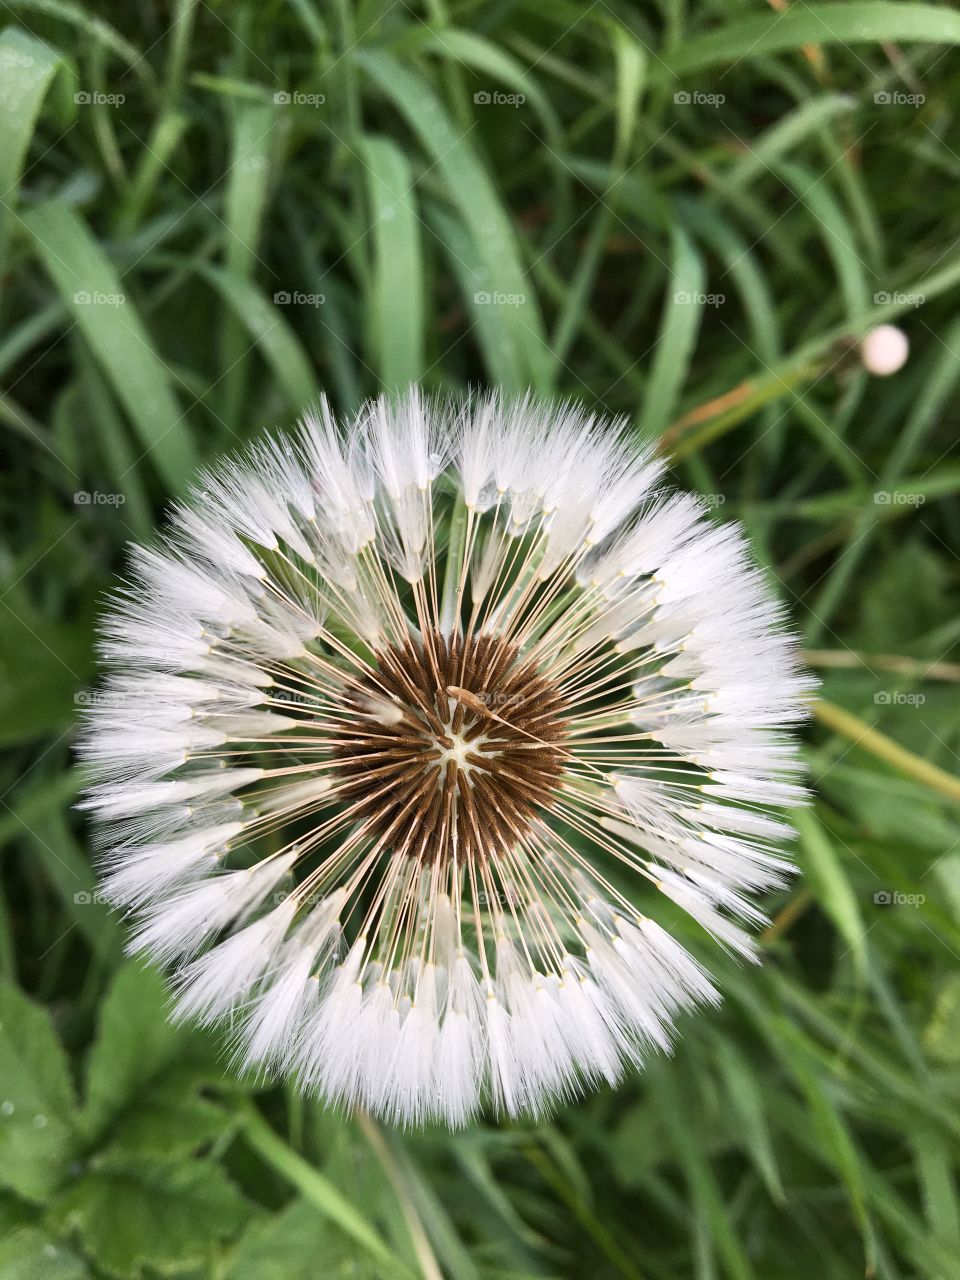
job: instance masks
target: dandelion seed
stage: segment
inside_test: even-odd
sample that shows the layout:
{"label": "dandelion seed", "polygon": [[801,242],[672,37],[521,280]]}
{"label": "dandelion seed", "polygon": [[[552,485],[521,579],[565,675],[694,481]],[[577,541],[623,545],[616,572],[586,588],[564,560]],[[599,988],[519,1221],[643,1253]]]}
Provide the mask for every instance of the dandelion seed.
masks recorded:
{"label": "dandelion seed", "polygon": [[669,1046],[678,1013],[719,997],[700,963],[655,918],[665,908],[740,956],[756,958],[746,927],[764,920],[750,896],[781,883],[789,868],[777,849],[788,830],[775,810],[803,801],[788,727],[802,717],[810,685],[738,528],[713,524],[700,501],[663,490],[660,463],[634,446],[622,425],[528,399],[431,403],[413,391],[397,406],[374,401],[341,431],[323,405],[291,443],[268,444],[205,475],[157,548],[139,551],[103,626],[108,694],[91,709],[82,747],[94,776],[85,804],[100,822],[105,890],[135,917],[131,946],[172,967],[178,1017],[228,1020],[241,1064],[290,1074],[329,1100],[403,1123],[466,1124],[486,1100],[510,1115],[543,1111]]}

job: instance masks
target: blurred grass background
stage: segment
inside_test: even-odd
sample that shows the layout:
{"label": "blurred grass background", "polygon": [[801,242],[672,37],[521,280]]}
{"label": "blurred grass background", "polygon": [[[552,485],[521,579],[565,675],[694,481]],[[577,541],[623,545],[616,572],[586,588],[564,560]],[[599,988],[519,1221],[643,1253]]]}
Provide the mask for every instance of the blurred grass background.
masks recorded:
{"label": "blurred grass background", "polygon": [[[960,296],[959,13],[949,5],[741,0],[414,2],[6,0],[0,15],[0,423],[6,467],[0,479],[0,840],[3,856],[0,967],[0,1280],[156,1277],[280,1280],[321,1277],[753,1279],[960,1277],[960,971],[958,611]],[[77,707],[93,696],[92,623],[129,539],[146,537],[198,463],[294,417],[322,388],[340,411],[416,379],[435,389],[490,384],[565,394],[625,415],[671,456],[677,482],[705,493],[722,516],[743,518],[825,684],[806,746],[817,803],[799,821],[800,880],[771,902],[763,971],[745,971],[706,950],[727,999],[721,1011],[686,1020],[675,1057],[542,1123],[480,1124],[464,1134],[403,1134],[326,1113],[291,1092],[232,1083],[208,1040],[166,1027],[159,982],[123,960],[120,924],[96,898],[71,746]],[[868,376],[855,342],[882,321],[900,323],[912,342],[909,364],[888,381]]]}

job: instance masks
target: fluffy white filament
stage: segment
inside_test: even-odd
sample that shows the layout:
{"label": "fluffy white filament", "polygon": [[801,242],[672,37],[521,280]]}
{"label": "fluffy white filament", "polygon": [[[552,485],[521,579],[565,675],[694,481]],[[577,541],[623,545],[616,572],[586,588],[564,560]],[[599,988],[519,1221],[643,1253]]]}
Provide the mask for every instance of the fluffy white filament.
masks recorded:
{"label": "fluffy white filament", "polygon": [[[136,917],[131,946],[174,968],[178,1018],[229,1019],[241,1063],[292,1074],[336,1105],[360,1105],[394,1122],[466,1124],[487,1097],[498,1111],[537,1113],[669,1045],[678,1012],[719,998],[699,962],[653,918],[666,899],[734,953],[756,958],[747,929],[765,919],[750,897],[781,883],[789,868],[776,849],[789,830],[772,810],[802,801],[793,746],[783,730],[801,718],[809,685],[739,528],[712,524],[699,500],[662,489],[659,462],[635,448],[623,426],[531,399],[433,403],[412,392],[399,406],[377,400],[341,430],[323,404],[292,441],[268,442],[206,475],[155,548],[134,550],[128,581],[104,622],[102,648],[110,673],[90,712],[83,748],[95,779],[85,803],[102,825],[105,890]],[[446,766],[463,773],[439,846],[372,819],[370,808],[391,803],[391,769],[372,770],[363,805],[340,763],[345,732],[375,743],[420,717],[378,674],[381,653],[411,643],[428,660],[431,636],[501,639],[550,685],[562,705],[561,771],[524,818],[461,840],[475,764],[455,733],[458,715],[487,715],[479,748],[493,752],[512,707],[493,702],[484,711],[453,686],[447,727],[453,735],[418,796],[426,819]],[[519,747],[536,763],[539,737],[522,729]],[[623,871],[634,872],[637,892],[625,897]]]}

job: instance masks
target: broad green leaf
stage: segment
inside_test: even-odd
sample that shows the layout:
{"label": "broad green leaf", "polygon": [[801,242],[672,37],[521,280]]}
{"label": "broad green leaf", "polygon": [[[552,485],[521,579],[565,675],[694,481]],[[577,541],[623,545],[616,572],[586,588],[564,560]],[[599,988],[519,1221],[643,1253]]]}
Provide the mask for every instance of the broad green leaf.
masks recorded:
{"label": "broad green leaf", "polygon": [[108,257],[76,213],[62,204],[53,200],[30,211],[24,219],[43,263],[57,287],[63,301],[99,362],[136,430],[143,453],[139,465],[154,466],[173,489],[181,486],[194,467],[194,452],[183,415],[170,389],[169,372],[153,347],[148,334]]}
{"label": "broad green leaf", "polygon": [[402,150],[387,138],[369,137],[363,140],[375,252],[373,291],[370,300],[370,326],[375,365],[382,387],[388,391],[402,390],[420,378],[424,367],[423,346],[424,328],[423,295],[424,289],[420,222],[416,207],[410,166]]}
{"label": "broad green leaf", "polygon": [[221,1137],[236,1125],[236,1120],[224,1107],[205,1097],[199,1092],[210,1082],[211,1070],[191,1065],[179,1066],[175,1063],[165,1074],[148,1082],[143,1091],[109,1129],[109,1148],[111,1155],[121,1152],[169,1157],[194,1153],[205,1144]]}
{"label": "broad green leaf", "polygon": [[136,1159],[112,1158],[98,1160],[60,1200],[50,1218],[63,1229],[75,1231],[86,1253],[104,1270],[117,1277],[139,1274],[145,1266],[164,1270],[213,1257],[221,1242],[233,1236],[250,1216],[250,1205],[217,1165],[199,1160],[160,1160],[140,1154]]}
{"label": "broad green leaf", "polygon": [[0,1240],[0,1280],[89,1280],[92,1274],[86,1263],[66,1244],[38,1227],[26,1226],[13,1231]]}
{"label": "broad green leaf", "polygon": [[205,1108],[197,1108],[191,1092],[204,1077],[215,1081],[220,1075],[209,1045],[188,1027],[176,1028],[169,1022],[170,998],[157,972],[129,963],[120,968],[101,1007],[98,1034],[87,1060],[85,1104],[81,1121],[90,1138],[102,1141],[115,1135],[122,1144],[150,1147],[159,1143],[164,1114],[168,1115],[172,1133],[189,1145],[196,1125],[197,1141],[203,1140],[210,1125],[218,1125]]}
{"label": "broad green leaf", "polygon": [[[72,626],[42,616],[27,593],[25,583],[14,576],[0,592],[0,745],[10,746],[22,742],[30,742],[51,731],[63,733],[77,715],[78,704],[83,698],[82,688],[93,676],[89,632],[79,617]],[[62,535],[65,541],[79,515],[64,521]],[[42,557],[49,548],[49,544],[31,551],[31,563]]]}
{"label": "broad green leaf", "polygon": [[330,1231],[325,1218],[314,1205],[301,1198],[268,1219],[256,1220],[239,1240],[226,1267],[224,1280],[316,1280],[317,1275],[346,1280],[357,1275],[356,1260],[352,1247],[341,1237]]}
{"label": "broad green leaf", "polygon": [[[892,648],[906,652],[926,634],[956,617],[958,600],[952,567],[935,546],[930,546],[915,536],[907,536],[898,542],[883,559],[883,564],[869,567],[862,577],[859,625],[851,630],[853,641],[869,645],[871,636],[884,635]],[[895,702],[889,690],[881,686],[877,714]],[[896,700],[906,713],[925,705],[928,695],[923,702]],[[888,683],[910,693],[909,685],[891,679]],[[911,492],[907,484],[901,481],[898,492]]]}
{"label": "broad green leaf", "polygon": [[46,1011],[5,980],[0,980],[0,1175],[0,1181],[27,1199],[42,1201],[50,1197],[65,1178],[75,1147],[71,1121],[75,1102],[67,1061]]}
{"label": "broad green leaf", "polygon": [[25,782],[16,792],[16,807],[0,814],[0,848],[23,833],[24,825],[31,825],[48,810],[66,807],[75,800],[82,784],[78,772],[64,772],[54,780],[40,777]]}
{"label": "broad green leaf", "polygon": [[63,902],[65,912],[96,954],[106,963],[116,963],[121,953],[119,919],[101,899],[97,891],[96,878],[86,851],[82,849],[71,831],[63,805],[51,804],[24,821],[21,835]]}
{"label": "broad green leaf", "polygon": [[657,1165],[656,1153],[666,1140],[663,1117],[659,1111],[641,1102],[626,1109],[609,1134],[608,1153],[612,1169],[620,1183],[626,1188],[638,1187]]}

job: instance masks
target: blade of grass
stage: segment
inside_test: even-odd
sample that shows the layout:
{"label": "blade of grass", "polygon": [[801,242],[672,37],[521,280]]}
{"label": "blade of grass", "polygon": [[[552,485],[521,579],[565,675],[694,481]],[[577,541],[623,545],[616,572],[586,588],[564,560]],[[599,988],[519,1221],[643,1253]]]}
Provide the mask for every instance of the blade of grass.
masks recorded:
{"label": "blade of grass", "polygon": [[284,310],[289,305],[293,313],[292,294],[279,293],[275,302],[269,301],[255,283],[234,275],[227,270],[205,262],[196,262],[193,270],[211,284],[247,332],[247,349],[257,349],[271,369],[279,387],[283,390],[293,413],[298,413],[309,405],[316,396],[316,379],[310,362]]}
{"label": "blade of grass", "polygon": [[772,1198],[781,1205],[785,1199],[782,1181],[777,1163],[775,1150],[764,1108],[764,1095],[751,1065],[733,1043],[726,1040],[717,1040],[717,1059],[731,1105],[738,1116],[745,1146]]}
{"label": "blade of grass", "polygon": [[[238,281],[249,281],[259,257],[257,251],[267,202],[272,159],[279,148],[279,106],[227,98],[223,103],[229,117],[230,155],[224,201],[225,255],[226,274]],[[223,318],[219,336],[221,377],[218,389],[219,413],[231,431],[238,426],[245,398],[245,388],[249,369],[244,357],[247,344],[242,318],[228,311]]]}
{"label": "blade of grass", "polygon": [[[32,209],[24,219],[46,270],[52,278],[68,310],[103,369],[138,436],[144,458],[154,465],[172,489],[180,487],[195,467],[194,451],[184,419],[170,388],[168,371],[154,348],[142,322],[105,253],[75,212],[55,200]],[[96,303],[97,297],[109,300],[101,305]]]}
{"label": "blade of grass", "polygon": [[852,333],[846,324],[832,328],[798,347],[768,373],[749,380],[736,390],[735,403],[729,405],[718,397],[714,417],[702,424],[690,422],[689,427],[696,425],[700,428],[689,433],[674,423],[666,438],[671,442],[683,434],[686,438],[671,447],[671,454],[677,460],[687,457],[726,434],[730,429],[750,417],[756,410],[778,398],[782,394],[818,377],[837,360],[836,345],[858,337],[875,325],[890,321],[916,308],[907,296],[919,294],[929,301],[955,287],[960,280],[960,255],[956,255],[943,267],[905,289],[889,303],[873,308],[856,331]]}
{"label": "blade of grass", "polygon": [[[933,351],[921,382],[914,407],[887,454],[876,480],[876,494],[898,490],[903,472],[912,462],[927,435],[937,422],[960,377],[960,322],[954,322]],[[870,545],[871,535],[879,522],[877,502],[871,502],[862,509],[844,553],[837,559],[810,607],[810,620],[805,632],[805,641],[815,646],[833,619],[856,570]]]}
{"label": "blade of grass", "polygon": [[727,182],[735,187],[748,185],[759,175],[768,174],[778,161],[810,135],[820,133],[828,122],[839,116],[849,114],[857,105],[856,99],[850,95],[835,93],[812,98],[779,119],[776,124],[758,138],[751,140],[747,153],[727,172]]}
{"label": "blade of grass", "polygon": [[541,1147],[532,1145],[524,1149],[525,1156],[567,1207],[614,1269],[629,1280],[642,1280],[642,1275],[608,1230],[560,1171],[554,1162]]}
{"label": "blade of grass", "polygon": [[807,206],[833,263],[846,307],[847,317],[852,329],[859,328],[872,305],[866,280],[865,266],[857,250],[854,232],[839,203],[830,191],[822,175],[816,174],[800,164],[779,160],[775,167],[787,180],[800,200]]}
{"label": "blade of grass", "polygon": [[335,1185],[290,1147],[271,1127],[252,1103],[245,1099],[239,1099],[238,1104],[243,1121],[243,1135],[250,1146],[275,1172],[290,1183],[333,1224],[351,1238],[369,1257],[382,1275],[410,1280],[414,1273],[397,1259],[373,1226],[353,1203],[344,1196]]}
{"label": "blade of grass", "polygon": [[730,21],[709,34],[688,40],[659,64],[652,73],[659,79],[701,71],[709,67],[750,57],[756,59],[766,54],[798,48],[805,44],[835,44],[855,45],[864,42],[901,42],[960,43],[960,14],[942,6],[878,1],[871,3],[842,3],[794,5],[785,10]]}
{"label": "blade of grass", "polygon": [[0,130],[0,268],[4,262],[12,218],[11,210],[16,203],[16,194],[28,148],[43,101],[56,75],[61,72],[72,80],[76,77],[71,64],[60,51],[14,27],[7,27],[0,34],[0,79],[3,85],[3,126]]}
{"label": "blade of grass", "polygon": [[423,373],[424,297],[422,251],[419,218],[416,209],[411,168],[402,150],[388,138],[368,137],[363,140],[376,259],[372,294],[369,303],[372,348],[381,386],[390,391],[401,390],[419,379]]}
{"label": "blade of grass", "polygon": [[424,78],[402,66],[384,52],[365,51],[357,55],[360,65],[405,117],[433,159],[475,247],[475,254],[490,280],[487,298],[474,299],[474,305],[496,311],[496,322],[504,332],[506,341],[517,350],[522,378],[539,391],[549,391],[556,371],[544,339],[542,323],[535,299],[527,286],[511,222],[487,173],[464,135],[458,134],[443,104]]}
{"label": "blade of grass", "polygon": [[[402,1173],[395,1154],[391,1149],[379,1127],[366,1113],[361,1111],[357,1117],[357,1122],[366,1137],[392,1188],[406,1223],[414,1250],[425,1280],[444,1280],[410,1189],[410,1169],[404,1169]],[[451,1268],[451,1278],[465,1273]]]}
{"label": "blade of grass", "polygon": [[77,5],[59,0],[7,0],[5,8],[12,11],[23,10],[42,14],[56,21],[63,22],[91,41],[95,47],[101,47],[114,54],[127,64],[129,71],[137,76],[145,86],[152,88],[157,81],[153,68],[142,52],[118,32],[114,27],[98,17],[93,16]]}
{"label": "blade of grass", "polygon": [[672,236],[671,263],[658,333],[647,387],[639,417],[641,432],[646,439],[658,439],[673,416],[677,400],[685,382],[703,310],[706,275],[702,259],[686,233],[679,227],[675,227]]}
{"label": "blade of grass", "polygon": [[130,236],[142,224],[146,210],[153,197],[164,171],[169,169],[174,154],[190,123],[187,115],[171,112],[160,116],[155,123],[149,139],[142,150],[140,161],[126,190],[117,212],[116,221],[117,235]]}
{"label": "blade of grass", "polygon": [[549,97],[541,91],[537,83],[520,61],[490,40],[475,32],[448,26],[441,32],[432,31],[425,34],[421,47],[442,57],[451,58],[508,86],[513,91],[522,93],[540,117],[551,145],[558,147],[562,136],[562,125]]}
{"label": "blade of grass", "polygon": [[480,293],[491,294],[492,282],[485,264],[477,252],[475,243],[459,219],[438,205],[430,203],[426,207],[428,220],[450,258],[450,263],[466,305],[468,317],[476,334],[490,380],[506,389],[520,391],[527,385],[523,365],[509,329],[501,323],[501,307],[474,304],[473,299]]}
{"label": "blade of grass", "polygon": [[868,964],[865,939],[866,931],[858,902],[845,871],[840,857],[832,841],[815,814],[808,810],[799,810],[794,816],[794,822],[799,834],[798,861],[821,906],[834,923],[852,953],[858,974],[862,981],[865,976]]}

